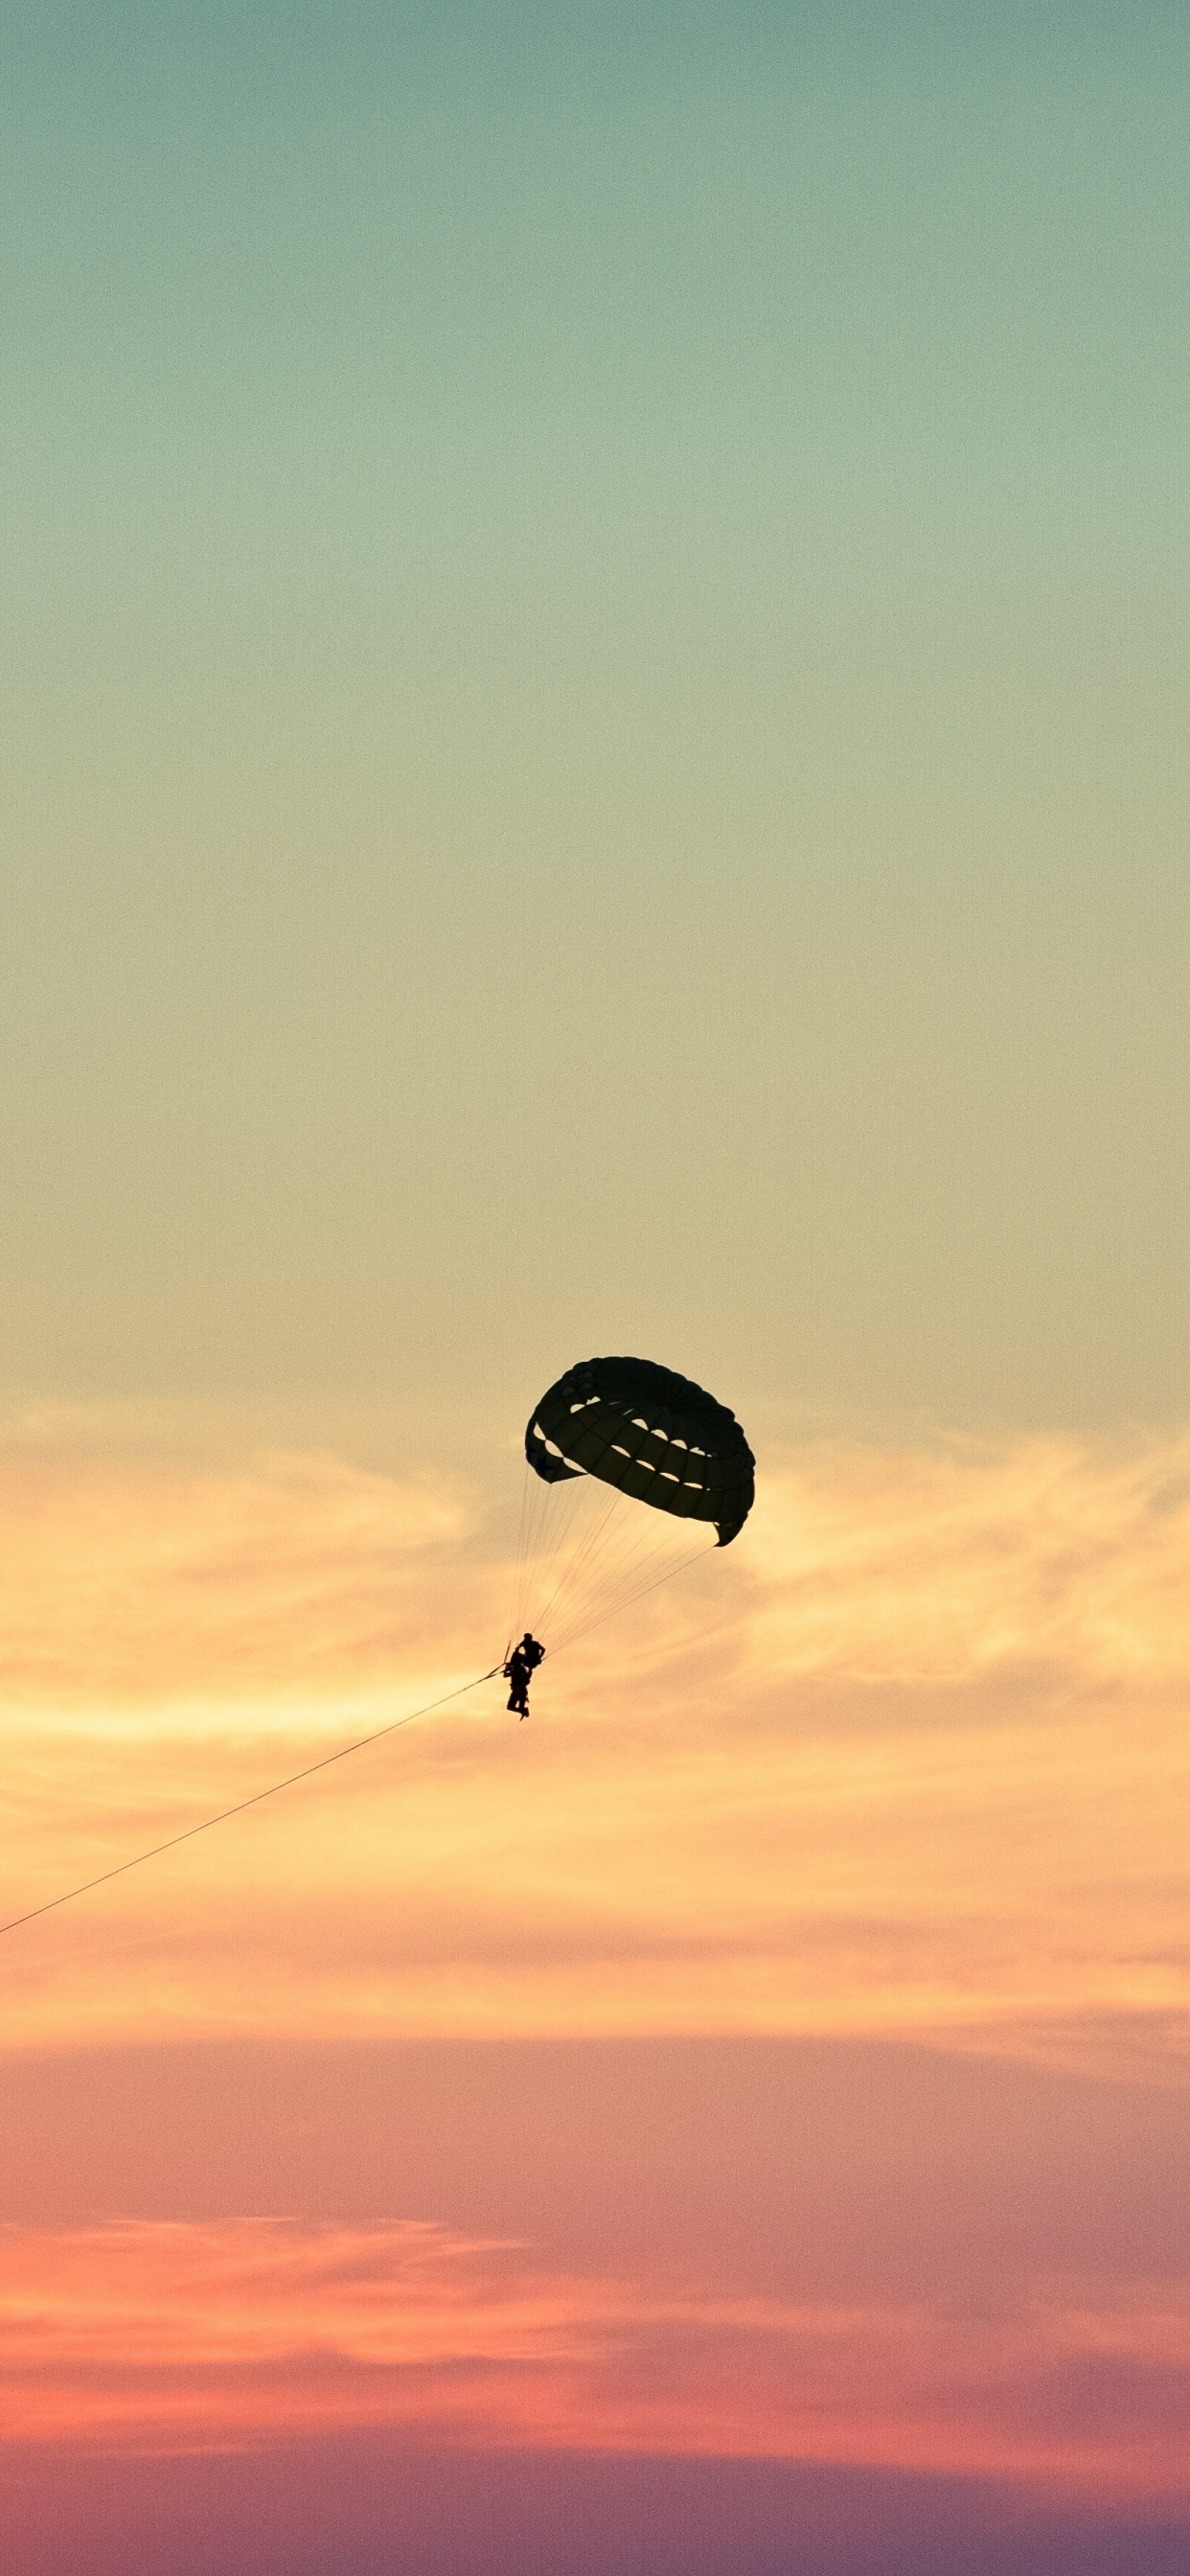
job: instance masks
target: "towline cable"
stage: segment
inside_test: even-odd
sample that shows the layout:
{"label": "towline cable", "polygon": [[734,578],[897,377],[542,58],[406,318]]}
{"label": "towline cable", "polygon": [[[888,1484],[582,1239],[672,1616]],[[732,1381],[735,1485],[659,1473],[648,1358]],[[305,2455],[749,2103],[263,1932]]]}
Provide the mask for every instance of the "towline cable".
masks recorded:
{"label": "towline cable", "polygon": [[502,1672],[500,1663],[482,1675],[370,1733],[347,1744],[240,1801],[57,1896],[0,1925],[0,1938],[170,1851],[352,1755],[455,1700]]}

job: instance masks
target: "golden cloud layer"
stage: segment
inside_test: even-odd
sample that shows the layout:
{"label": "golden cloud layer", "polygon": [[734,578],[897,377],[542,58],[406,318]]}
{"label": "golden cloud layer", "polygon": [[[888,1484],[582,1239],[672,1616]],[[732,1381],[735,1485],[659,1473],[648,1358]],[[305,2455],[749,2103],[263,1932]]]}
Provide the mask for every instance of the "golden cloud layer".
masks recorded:
{"label": "golden cloud layer", "polygon": [[1085,1682],[1122,1679],[1182,1680],[1190,1653],[1190,1438],[1155,1441],[1126,1454],[1097,1454],[1066,1440],[1030,1440],[999,1451],[968,1446],[905,1454],[819,1444],[776,1480],[757,1525],[753,1551],[765,1588],[774,1664],[792,1672],[830,1671],[886,1681],[960,1682],[1012,1664],[1049,1664]]}

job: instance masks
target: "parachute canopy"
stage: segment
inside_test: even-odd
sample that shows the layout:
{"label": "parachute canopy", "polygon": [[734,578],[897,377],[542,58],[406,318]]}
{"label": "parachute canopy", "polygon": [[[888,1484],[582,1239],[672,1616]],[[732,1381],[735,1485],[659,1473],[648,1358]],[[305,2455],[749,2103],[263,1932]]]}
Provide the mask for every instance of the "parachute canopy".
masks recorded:
{"label": "parachute canopy", "polygon": [[754,1500],[754,1457],[735,1415],[692,1381],[660,1365],[632,1357],[595,1358],[570,1368],[541,1398],[526,1429],[526,1460],[547,1485],[587,1474],[670,1515],[714,1524],[721,1547],[738,1536]]}

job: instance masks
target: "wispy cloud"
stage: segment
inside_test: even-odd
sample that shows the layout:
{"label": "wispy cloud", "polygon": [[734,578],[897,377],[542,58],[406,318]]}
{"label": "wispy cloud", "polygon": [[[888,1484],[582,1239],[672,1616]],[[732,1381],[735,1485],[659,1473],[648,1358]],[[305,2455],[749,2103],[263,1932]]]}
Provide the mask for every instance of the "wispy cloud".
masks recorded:
{"label": "wispy cloud", "polygon": [[267,1452],[230,1468],[183,1469],[136,1455],[112,1458],[14,1442],[0,1457],[0,1518],[5,1558],[0,1649],[0,1685],[9,1703],[126,1710],[207,1695],[229,1699],[300,1686],[323,1691],[388,1678],[400,1663],[427,1661],[449,1634],[456,1573],[476,1518],[474,1502],[439,1482],[407,1482],[354,1467],[327,1453]]}
{"label": "wispy cloud", "polygon": [[[86,1703],[305,1684],[367,1687],[487,1616],[503,1623],[510,1570],[476,1548],[481,1496],[441,1477],[400,1478],[352,1466],[329,1451],[268,1450],[227,1466],[177,1466],[153,1452],[109,1452],[81,1436],[0,1441],[0,1528],[4,1547],[0,1679],[6,1697]],[[1190,1650],[1190,1436],[1102,1454],[1066,1441],[1028,1441],[1000,1449],[957,1444],[896,1452],[818,1441],[764,1475],[749,1531],[718,1573],[637,1612],[622,1632],[631,1648],[682,1646],[700,1620],[745,1635],[773,1672],[945,1686],[1013,1667],[1049,1665],[1085,1682],[1180,1679]],[[617,1640],[601,1635],[600,1667],[617,1662]]]}
{"label": "wispy cloud", "polygon": [[1102,1454],[1069,1441],[1029,1440],[999,1450],[966,1444],[905,1453],[818,1443],[774,1480],[752,1549],[764,1583],[774,1659],[791,1672],[834,1672],[889,1681],[961,1682],[1006,1666],[1048,1664],[1084,1682],[1182,1678],[1190,1651],[1190,1440],[1181,1436]]}

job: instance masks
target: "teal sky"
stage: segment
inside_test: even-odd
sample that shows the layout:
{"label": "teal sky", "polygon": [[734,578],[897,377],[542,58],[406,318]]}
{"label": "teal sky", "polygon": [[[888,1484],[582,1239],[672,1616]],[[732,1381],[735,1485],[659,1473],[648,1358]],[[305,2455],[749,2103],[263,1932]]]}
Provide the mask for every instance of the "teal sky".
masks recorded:
{"label": "teal sky", "polygon": [[48,6],[3,11],[3,800],[4,1378],[14,1391],[90,1396],[469,1393],[510,1409],[587,1349],[644,1349],[747,1399],[869,1422],[1113,1425],[1190,1409],[1187,1273],[1186,445],[1190,43],[1175,7],[180,7]]}

